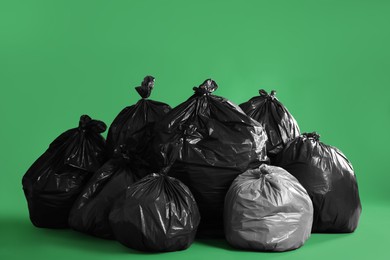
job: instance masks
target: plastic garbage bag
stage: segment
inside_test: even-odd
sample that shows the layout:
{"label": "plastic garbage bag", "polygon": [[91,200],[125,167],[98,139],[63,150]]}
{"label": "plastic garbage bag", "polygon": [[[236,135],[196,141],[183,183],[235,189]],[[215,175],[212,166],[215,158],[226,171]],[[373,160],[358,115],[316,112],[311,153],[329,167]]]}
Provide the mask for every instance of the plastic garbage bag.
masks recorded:
{"label": "plastic garbage bag", "polygon": [[218,87],[214,80],[208,79],[198,87],[194,87],[195,94],[169,112],[156,126],[156,147],[179,140],[183,142],[178,158],[172,167],[172,171],[169,175],[180,180],[191,189],[198,204],[202,218],[199,230],[202,236],[223,236],[223,208],[225,195],[232,181],[241,173],[250,168],[258,167],[263,162],[268,160],[265,149],[266,134],[260,124],[248,116],[236,105],[224,98],[212,94]]}
{"label": "plastic garbage bag", "polygon": [[288,141],[300,135],[300,131],[297,122],[287,109],[275,96],[276,92],[273,89],[269,95],[265,90],[261,89],[259,92],[260,96],[253,97],[248,101],[240,105],[242,109],[246,114],[254,119],[264,126],[268,139],[266,144],[268,156],[269,156],[272,163],[272,157],[280,151]]}
{"label": "plastic garbage bag", "polygon": [[108,217],[113,204],[122,194],[126,192],[127,188],[137,180],[135,175],[132,173],[133,161],[123,145],[117,150],[113,158],[108,161],[98,170],[97,170],[75,202],[69,216],[69,226],[75,230],[106,239],[113,239],[113,236]]}
{"label": "plastic garbage bag", "polygon": [[107,149],[111,158],[114,154],[116,148],[124,143],[133,155],[134,158],[138,154],[138,158],[133,162],[139,166],[134,168],[134,174],[141,178],[145,176],[154,170],[158,170],[153,163],[155,161],[151,156],[154,154],[149,150],[151,141],[153,137],[153,129],[155,122],[159,121],[165,114],[171,110],[170,106],[166,104],[148,99],[154,86],[155,79],[151,76],[146,76],[140,86],[135,88],[141,98],[136,104],[125,108],[120,112],[114,120],[109,129],[107,137]]}
{"label": "plastic garbage bag", "polygon": [[22,182],[24,191],[28,204],[30,218],[33,224],[38,227],[57,228],[63,228],[68,226],[68,215],[74,201],[82,190],[85,184],[95,171],[103,164],[106,159],[105,148],[105,140],[100,134],[106,130],[106,126],[102,121],[92,120],[87,114],[80,117],[79,127],[71,129],[63,133],[52,142],[47,150],[36,160],[23,177]]}
{"label": "plastic garbage bag", "polygon": [[303,186],[308,192],[313,202],[314,210],[314,216],[312,232],[347,233],[352,232],[356,229],[362,209],[359,196],[357,182],[352,165],[342,152],[336,148],[325,144],[319,141],[320,136],[316,133],[305,133],[300,136],[290,141],[275,159],[275,164],[285,169],[297,178]]}
{"label": "plastic garbage bag", "polygon": [[111,212],[109,217],[111,226],[117,240],[124,245],[130,248],[142,251],[158,252],[162,252],[183,250],[189,247],[192,243],[194,239],[200,219],[198,208],[194,198],[187,186],[175,178],[167,176],[174,157],[175,152],[171,152],[168,159],[165,160],[168,166],[164,168],[158,173],[152,173],[129,187],[124,197],[119,198]]}
{"label": "plastic garbage bag", "polygon": [[285,251],[295,249],[301,247],[310,236],[313,218],[313,207],[309,196],[298,180],[282,168],[263,164],[259,168],[247,171],[237,177],[233,182],[225,198],[224,218],[225,232],[225,236],[229,244],[237,248],[261,251]]}

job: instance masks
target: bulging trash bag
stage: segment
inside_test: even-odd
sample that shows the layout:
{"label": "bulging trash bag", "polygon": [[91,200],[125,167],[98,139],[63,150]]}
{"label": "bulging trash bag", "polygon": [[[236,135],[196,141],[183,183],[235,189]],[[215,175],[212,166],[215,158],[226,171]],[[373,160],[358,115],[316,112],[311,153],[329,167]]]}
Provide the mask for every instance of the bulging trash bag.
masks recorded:
{"label": "bulging trash bag", "polygon": [[105,148],[105,140],[100,134],[106,130],[106,126],[102,121],[92,120],[87,114],[80,117],[79,127],[71,129],[63,133],[52,142],[46,152],[36,160],[23,177],[22,182],[24,191],[28,204],[30,218],[33,224],[38,227],[55,228],[63,228],[68,226],[68,216],[73,203],[83,188],[85,184],[95,171],[103,164],[106,159]]}
{"label": "bulging trash bag", "polygon": [[245,113],[263,125],[267,134],[268,139],[266,144],[268,156],[269,156],[272,163],[272,157],[278,153],[285,145],[290,140],[300,135],[300,131],[297,122],[287,109],[275,96],[276,92],[273,89],[269,95],[264,89],[259,90],[260,96],[253,97],[248,101],[240,105],[240,106]]}
{"label": "bulging trash bag", "polygon": [[131,169],[133,168],[133,161],[123,145],[117,150],[113,158],[108,161],[98,170],[97,170],[75,202],[69,216],[69,226],[75,230],[106,239],[112,239],[113,237],[108,217],[112,206],[116,200],[124,193],[126,192],[128,186],[132,184],[137,180]]}
{"label": "bulging trash bag", "polygon": [[309,196],[298,180],[282,168],[263,164],[259,168],[246,171],[234,180],[225,198],[224,218],[225,232],[225,236],[229,244],[237,248],[261,251],[285,251],[295,249],[301,247],[310,236],[313,218],[313,207]]}
{"label": "bulging trash bag", "polygon": [[215,81],[209,79],[198,87],[194,87],[195,94],[186,101],[176,107],[164,117],[162,121],[156,124],[156,147],[179,140],[183,142],[178,158],[175,162],[169,175],[180,180],[191,189],[198,204],[202,218],[199,230],[202,236],[223,236],[223,208],[225,195],[232,181],[241,173],[250,168],[257,167],[263,162],[268,160],[265,149],[266,134],[260,124],[248,116],[236,105],[224,98],[212,94],[218,87]]}
{"label": "bulging trash bag", "polygon": [[336,148],[325,144],[319,141],[320,136],[316,133],[305,133],[300,136],[290,141],[275,159],[275,164],[285,169],[297,178],[303,186],[308,192],[313,202],[314,210],[314,216],[312,232],[346,233],[352,232],[356,229],[362,209],[359,196],[357,182],[352,165],[342,152]]}
{"label": "bulging trash bag", "polygon": [[154,86],[155,79],[151,76],[146,76],[140,86],[135,88],[141,98],[136,104],[125,108],[120,112],[114,120],[109,129],[107,137],[107,147],[110,157],[114,156],[115,151],[120,145],[125,144],[126,146],[134,156],[138,155],[137,159],[133,162],[139,166],[134,168],[134,174],[141,178],[156,169],[156,165],[152,164],[155,160],[151,157],[154,154],[149,150],[151,141],[153,137],[153,129],[155,122],[159,121],[165,114],[171,110],[170,106],[164,103],[155,101],[148,99]]}
{"label": "bulging trash bag", "polygon": [[194,239],[200,219],[198,208],[194,198],[187,186],[175,178],[167,176],[173,157],[170,157],[170,164],[158,173],[152,173],[129,187],[125,195],[118,199],[111,212],[109,217],[111,226],[117,240],[124,245],[130,248],[142,251],[158,252],[162,252],[183,250],[189,247],[192,243]]}

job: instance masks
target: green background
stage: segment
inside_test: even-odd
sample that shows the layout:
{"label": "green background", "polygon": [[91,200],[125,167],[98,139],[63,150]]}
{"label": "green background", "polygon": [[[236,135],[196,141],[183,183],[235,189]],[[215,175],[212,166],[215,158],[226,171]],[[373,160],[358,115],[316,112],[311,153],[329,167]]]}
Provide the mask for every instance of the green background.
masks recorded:
{"label": "green background", "polygon": [[[368,259],[388,259],[388,241],[390,213],[389,167],[390,84],[390,2],[377,0],[331,1],[148,1],[39,1],[0,0],[0,106],[1,110],[0,191],[0,259],[133,259],[137,258],[182,259],[213,259],[220,257],[227,259]],[[54,138],[67,129],[77,126],[80,115],[86,113],[109,124],[121,109],[136,102],[139,98],[134,89],[147,73],[156,76],[156,86],[151,98],[175,106],[191,95],[193,87],[211,76],[220,86],[216,94],[226,97],[238,104],[257,94],[260,88],[277,90],[277,95],[299,122],[302,131],[319,131],[324,142],[339,147],[353,163],[358,178],[363,212],[358,230],[352,234],[328,235],[314,234],[300,250],[283,253],[258,253],[233,250],[222,240],[202,240],[195,243],[186,251],[163,254],[143,254],[130,250],[113,241],[105,241],[66,230],[47,230],[34,228],[30,222],[21,184],[22,175]]]}

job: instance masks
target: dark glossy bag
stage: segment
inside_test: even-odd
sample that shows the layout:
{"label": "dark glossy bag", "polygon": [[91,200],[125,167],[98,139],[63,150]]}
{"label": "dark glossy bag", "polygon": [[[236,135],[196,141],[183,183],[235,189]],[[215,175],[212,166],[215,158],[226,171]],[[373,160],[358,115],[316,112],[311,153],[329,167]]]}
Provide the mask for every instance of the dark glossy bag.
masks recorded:
{"label": "dark glossy bag", "polygon": [[69,216],[69,226],[75,230],[95,236],[107,239],[113,239],[113,235],[108,220],[109,213],[116,199],[126,192],[127,187],[134,183],[137,177],[133,174],[132,170],[134,166],[133,161],[124,147],[120,147],[113,158],[106,162],[101,168],[97,170],[75,202]]}
{"label": "dark glossy bag", "polygon": [[170,106],[164,103],[155,101],[148,99],[151,94],[154,84],[155,79],[151,76],[146,76],[140,86],[135,88],[141,98],[136,104],[124,108],[115,118],[109,129],[107,137],[107,148],[110,158],[114,155],[116,149],[121,145],[125,145],[134,158],[137,156],[137,159],[133,162],[139,167],[135,167],[134,174],[141,178],[153,171],[158,170],[153,162],[155,160],[151,157],[153,154],[150,150],[150,143],[153,138],[153,130],[155,122],[159,121],[171,110]]}
{"label": "dark glossy bag", "polygon": [[224,218],[225,232],[225,236],[229,244],[237,248],[261,251],[286,251],[295,249],[301,247],[310,236],[313,218],[313,206],[309,195],[296,178],[280,167],[270,166],[263,164],[259,168],[247,171],[237,177],[233,182],[225,198]]}
{"label": "dark glossy bag", "polygon": [[156,148],[159,152],[159,146],[179,140],[183,141],[183,145],[169,175],[180,180],[191,189],[198,204],[202,218],[199,230],[203,236],[223,236],[223,207],[225,195],[232,181],[241,173],[250,168],[257,167],[264,161],[268,160],[265,150],[266,135],[261,125],[247,115],[236,105],[224,98],[212,94],[218,87],[214,81],[206,80],[203,84],[194,88],[195,94],[168,113],[160,123],[156,124]]}
{"label": "dark glossy bag", "polygon": [[353,232],[357,227],[362,208],[360,201],[357,182],[353,167],[350,162],[341,151],[334,147],[325,144],[319,141],[320,136],[316,133],[305,133],[300,136],[290,141],[275,159],[275,164],[285,169],[297,178],[303,186],[308,192],[313,202],[314,210],[314,216],[312,232],[329,233],[344,233]]}
{"label": "dark glossy bag", "polygon": [[261,89],[259,92],[260,96],[253,97],[248,101],[239,105],[246,114],[254,119],[264,126],[268,139],[266,145],[267,149],[267,153],[271,160],[285,145],[290,140],[300,135],[300,131],[297,122],[287,109],[275,96],[276,92],[273,90],[269,95],[265,90]]}
{"label": "dark glossy bag", "polygon": [[79,127],[66,131],[54,140],[44,154],[39,157],[28,170],[23,177],[22,182],[25,195],[28,203],[30,218],[33,224],[38,227],[57,228],[63,228],[68,226],[68,218],[69,212],[75,200],[84,187],[85,184],[96,170],[106,161],[105,146],[105,140],[100,134],[106,130],[106,126],[102,121],[92,120],[87,114],[80,117]]}
{"label": "dark glossy bag", "polygon": [[165,163],[169,161],[168,166],[164,168],[158,173],[152,173],[129,187],[125,195],[120,197],[112,209],[109,217],[111,226],[116,239],[124,245],[130,248],[142,251],[155,252],[163,252],[183,250],[189,247],[194,240],[200,220],[200,216],[196,202],[188,187],[178,180],[172,177],[167,176],[167,173],[171,172],[170,167],[176,155],[170,151],[170,160],[165,159]]}

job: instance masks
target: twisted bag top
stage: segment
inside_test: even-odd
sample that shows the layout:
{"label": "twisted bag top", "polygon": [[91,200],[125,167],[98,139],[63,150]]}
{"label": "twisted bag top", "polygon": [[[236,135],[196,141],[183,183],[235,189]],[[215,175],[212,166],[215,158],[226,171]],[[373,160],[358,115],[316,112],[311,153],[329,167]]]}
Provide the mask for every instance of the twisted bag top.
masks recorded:
{"label": "twisted bag top", "polygon": [[267,152],[269,156],[277,154],[284,146],[288,141],[300,135],[300,131],[297,122],[287,109],[276,97],[276,91],[273,89],[269,95],[264,89],[259,90],[260,95],[252,98],[246,102],[239,105],[245,113],[263,125],[268,136],[267,145]]}
{"label": "twisted bag top", "polygon": [[[105,140],[100,134],[106,130],[106,126],[104,122],[97,120],[93,120],[87,115],[82,115],[79,122],[79,126],[63,133],[53,141],[43,155],[36,160],[23,177],[23,184],[24,188],[29,190],[33,188],[37,189],[50,189],[58,190],[58,186],[50,188],[46,186],[46,180],[45,176],[49,174],[61,174],[61,171],[64,167],[66,165],[89,172],[93,172],[97,170],[105,160]],[[63,190],[67,190],[65,186]]]}
{"label": "twisted bag top", "polygon": [[258,166],[263,161],[267,161],[265,149],[266,134],[260,124],[246,115],[238,106],[226,99],[212,94],[219,86],[210,78],[198,87],[194,87],[195,94],[186,101],[176,107],[164,117],[162,121],[156,124],[156,133],[155,148],[158,152],[161,145],[181,140],[183,143],[176,161],[170,174],[182,181],[191,189],[199,206],[202,217],[200,229],[209,231],[214,229],[223,230],[222,219],[223,203],[225,194],[234,178],[247,169]]}
{"label": "twisted bag top", "polygon": [[29,209],[30,219],[35,226],[41,227],[62,228],[68,226],[68,215],[71,207],[74,201],[94,171],[98,169],[105,160],[105,140],[100,134],[106,130],[106,125],[102,122],[97,120],[93,120],[87,115],[81,116],[78,128],[71,129],[63,133],[52,142],[46,152],[44,153],[36,160],[23,177],[22,182]]}
{"label": "twisted bag top", "polygon": [[119,145],[126,144],[128,149],[134,154],[139,154],[139,160],[144,159],[149,153],[147,150],[149,143],[152,137],[152,131],[155,122],[159,121],[165,114],[171,110],[170,106],[164,103],[148,99],[154,87],[155,79],[151,76],[146,76],[140,86],[135,88],[141,98],[136,104],[124,108],[117,116],[114,120],[109,129],[107,137],[107,148],[110,155],[112,156]]}
{"label": "twisted bag top", "polygon": [[305,133],[287,143],[285,147],[278,155],[275,159],[275,164],[285,169],[297,178],[303,186],[308,192],[313,202],[314,208],[313,232],[351,232],[355,230],[358,224],[361,211],[361,206],[356,177],[351,163],[339,149],[325,144],[319,141],[320,136],[315,133]]}

